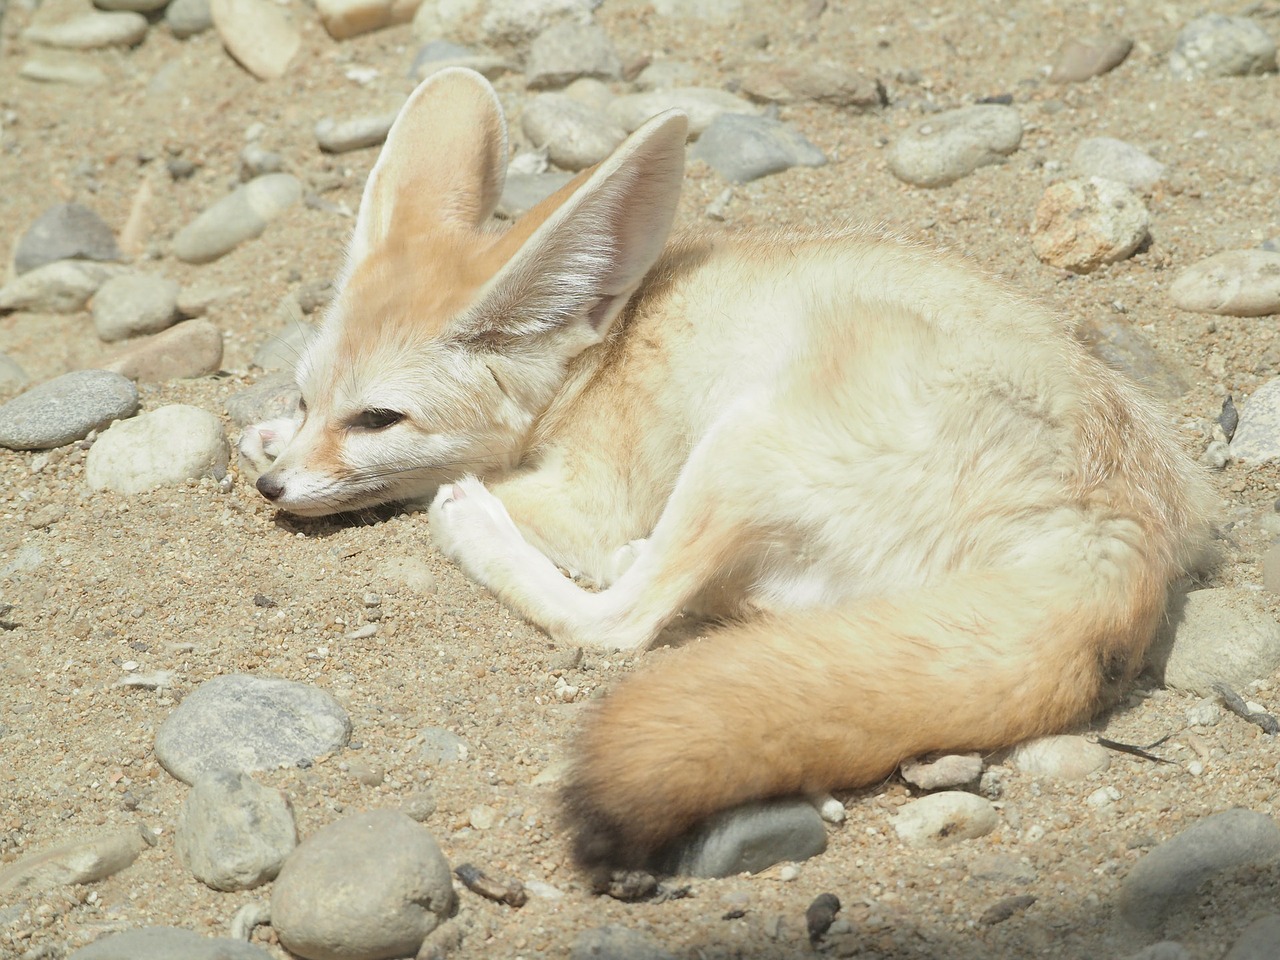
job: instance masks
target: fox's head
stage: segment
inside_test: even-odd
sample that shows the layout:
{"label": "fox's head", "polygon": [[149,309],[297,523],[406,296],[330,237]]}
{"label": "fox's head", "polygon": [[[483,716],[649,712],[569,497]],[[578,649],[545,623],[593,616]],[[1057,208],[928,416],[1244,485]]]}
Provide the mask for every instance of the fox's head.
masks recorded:
{"label": "fox's head", "polygon": [[508,153],[506,128],[497,96],[485,78],[469,70],[447,69],[422,82],[401,109],[367,183],[335,298],[297,368],[305,420],[274,464],[256,483],[260,492],[283,509],[302,515],[322,515],[429,495],[439,484],[470,474],[489,476],[517,465],[534,425],[560,389],[574,358],[601,340],[664,247],[675,213],[683,170],[686,117],[673,111],[654,118],[629,137],[612,156],[574,179],[503,232],[490,225],[504,183]]}

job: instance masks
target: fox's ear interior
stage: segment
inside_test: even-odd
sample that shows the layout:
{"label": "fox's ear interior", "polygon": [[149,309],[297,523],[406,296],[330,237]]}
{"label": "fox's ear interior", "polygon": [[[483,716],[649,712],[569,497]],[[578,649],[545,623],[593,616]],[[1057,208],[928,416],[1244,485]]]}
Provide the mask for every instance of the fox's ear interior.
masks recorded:
{"label": "fox's ear interior", "polygon": [[432,75],[417,87],[400,110],[365,186],[349,251],[349,261],[357,262],[398,230],[417,232],[444,225],[476,229],[492,215],[503,190],[508,156],[507,129],[496,93],[485,77],[467,68],[449,68]]}
{"label": "fox's ear interior", "polygon": [[688,118],[678,111],[669,111],[649,120],[626,140],[613,155],[530,210],[499,242],[499,254],[508,259],[482,292],[459,333],[473,339],[506,341],[574,323],[582,330],[581,345],[603,338],[610,324],[662,252],[674,220],[683,177]]}

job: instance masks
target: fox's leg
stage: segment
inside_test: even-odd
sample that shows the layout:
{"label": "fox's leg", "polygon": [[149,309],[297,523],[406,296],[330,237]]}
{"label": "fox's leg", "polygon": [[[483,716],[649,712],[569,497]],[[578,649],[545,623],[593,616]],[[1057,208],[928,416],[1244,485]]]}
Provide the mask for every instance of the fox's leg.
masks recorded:
{"label": "fox's leg", "polygon": [[251,481],[266,471],[283,451],[299,429],[300,421],[292,418],[279,418],[247,426],[242,433],[237,447],[243,472],[248,475]]}

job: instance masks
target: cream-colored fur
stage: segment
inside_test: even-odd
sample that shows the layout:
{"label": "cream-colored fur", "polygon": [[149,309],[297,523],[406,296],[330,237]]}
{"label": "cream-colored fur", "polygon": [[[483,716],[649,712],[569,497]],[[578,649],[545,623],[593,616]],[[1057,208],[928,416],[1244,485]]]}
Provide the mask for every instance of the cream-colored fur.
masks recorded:
{"label": "cream-colored fur", "polygon": [[[707,814],[748,799],[862,784],[887,775],[901,759],[929,750],[994,748],[1079,723],[1139,668],[1173,581],[1184,570],[1202,528],[1205,495],[1195,470],[1145,400],[1082,350],[1045,310],[959,263],[916,245],[858,228],[668,239],[681,181],[686,120],[675,112],[654,118],[599,167],[588,171],[503,233],[487,225],[501,188],[507,145],[496,97],[479,75],[453,69],[424,82],[405,107],[368,182],[339,295],[298,371],[308,416],[257,485],[281,508],[310,516],[437,492],[429,513],[435,543],[476,580],[559,641],[642,651],[685,609],[729,618],[709,639],[655,659],[591,713],[566,793],[584,863],[636,865]],[[247,432],[249,458],[269,461],[293,428],[275,423]],[[588,591],[563,574],[567,569],[604,589]]]}

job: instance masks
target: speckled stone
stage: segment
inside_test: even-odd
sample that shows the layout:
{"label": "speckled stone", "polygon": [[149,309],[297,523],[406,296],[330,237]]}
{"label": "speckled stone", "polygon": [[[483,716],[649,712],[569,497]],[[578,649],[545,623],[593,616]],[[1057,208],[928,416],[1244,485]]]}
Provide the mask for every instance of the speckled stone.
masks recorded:
{"label": "speckled stone", "polygon": [[138,393],[132,382],[118,374],[100,370],[85,370],[66,374],[32,388],[0,407],[0,446],[25,450],[54,448],[73,442],[118,419],[130,417],[137,411],[139,403]]}

